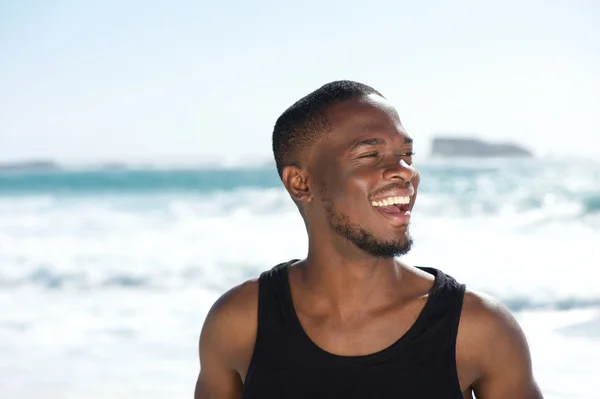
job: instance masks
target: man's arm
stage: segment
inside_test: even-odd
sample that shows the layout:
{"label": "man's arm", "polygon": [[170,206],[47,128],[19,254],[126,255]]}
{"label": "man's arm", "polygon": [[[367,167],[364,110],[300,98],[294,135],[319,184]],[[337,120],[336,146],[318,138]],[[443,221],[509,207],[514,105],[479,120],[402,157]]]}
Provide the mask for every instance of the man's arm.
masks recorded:
{"label": "man's arm", "polygon": [[531,355],[525,336],[520,326],[506,307],[492,298],[484,295],[468,293],[465,298],[465,309],[468,313],[465,318],[470,319],[469,330],[466,334],[470,342],[465,343],[475,355],[478,376],[472,385],[476,399],[543,399],[542,394],[533,376]]}
{"label": "man's arm", "polygon": [[257,282],[248,282],[230,290],[216,301],[208,313],[201,332],[199,344],[200,372],[195,389],[194,399],[239,399],[242,393],[243,385],[241,374],[245,374],[253,349],[253,345],[256,333],[257,315]]}

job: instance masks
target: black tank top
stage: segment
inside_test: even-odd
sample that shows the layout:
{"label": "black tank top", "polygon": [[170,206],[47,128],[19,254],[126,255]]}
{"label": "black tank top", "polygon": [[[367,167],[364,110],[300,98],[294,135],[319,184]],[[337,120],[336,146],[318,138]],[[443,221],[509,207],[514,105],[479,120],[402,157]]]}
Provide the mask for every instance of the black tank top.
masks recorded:
{"label": "black tank top", "polygon": [[436,278],[426,303],[415,323],[400,339],[387,348],[372,354],[361,356],[342,356],[329,353],[317,346],[305,333],[295,311],[291,298],[288,271],[293,261],[279,264],[259,277],[258,324],[255,347],[244,384],[242,398],[249,399],[393,399],[462,399],[456,367],[455,345],[465,286],[437,269],[419,267]]}

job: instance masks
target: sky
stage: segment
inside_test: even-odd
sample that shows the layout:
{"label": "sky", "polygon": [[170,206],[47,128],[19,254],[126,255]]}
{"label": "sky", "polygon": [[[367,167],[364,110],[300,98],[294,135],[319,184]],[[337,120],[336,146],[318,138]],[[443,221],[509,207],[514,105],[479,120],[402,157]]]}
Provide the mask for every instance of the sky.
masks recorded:
{"label": "sky", "polygon": [[0,162],[46,157],[65,162],[240,161],[271,158],[271,132],[277,117],[293,102],[331,80],[349,79],[372,85],[395,105],[407,131],[414,137],[417,156],[427,156],[431,138],[437,135],[464,135],[523,144],[540,155],[600,156],[600,2],[544,0],[486,2],[477,0],[433,1],[319,1],[286,2],[261,0],[199,1],[160,1],[5,0],[0,3]]}

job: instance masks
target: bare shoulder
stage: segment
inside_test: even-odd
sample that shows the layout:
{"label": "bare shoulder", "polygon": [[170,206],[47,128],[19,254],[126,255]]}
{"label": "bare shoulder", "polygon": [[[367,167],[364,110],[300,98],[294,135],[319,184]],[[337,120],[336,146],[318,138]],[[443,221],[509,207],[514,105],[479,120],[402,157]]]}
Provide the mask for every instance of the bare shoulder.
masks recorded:
{"label": "bare shoulder", "polygon": [[457,340],[457,365],[469,379],[477,398],[491,399],[511,397],[517,399],[538,399],[542,397],[533,376],[531,355],[526,337],[518,322],[506,306],[496,299],[485,294],[467,290],[464,299]]}
{"label": "bare shoulder", "polygon": [[219,297],[211,307],[207,315],[205,323],[216,324],[231,321],[230,319],[236,319],[240,317],[247,317],[249,312],[257,311],[258,307],[258,279],[252,279],[245,282],[230,289]]}
{"label": "bare shoulder", "polygon": [[242,391],[244,377],[253,352],[257,326],[258,302],[258,280],[250,280],[229,290],[216,301],[210,309],[204,322],[200,336],[199,348],[200,370],[195,390],[195,399],[210,399],[217,398],[222,399],[239,398]]}
{"label": "bare shoulder", "polygon": [[209,311],[205,320],[200,337],[202,351],[202,346],[221,347],[226,359],[232,359],[234,369],[240,369],[238,358],[249,350],[253,350],[257,327],[258,303],[258,280],[252,279],[232,288],[218,298]]}
{"label": "bare shoulder", "polygon": [[524,339],[519,325],[515,318],[505,305],[495,298],[486,294],[468,290],[466,290],[463,305],[461,320],[461,324],[464,325],[466,332],[472,331],[480,335],[484,334],[483,340],[490,339],[491,336],[503,336],[516,338],[520,337]]}

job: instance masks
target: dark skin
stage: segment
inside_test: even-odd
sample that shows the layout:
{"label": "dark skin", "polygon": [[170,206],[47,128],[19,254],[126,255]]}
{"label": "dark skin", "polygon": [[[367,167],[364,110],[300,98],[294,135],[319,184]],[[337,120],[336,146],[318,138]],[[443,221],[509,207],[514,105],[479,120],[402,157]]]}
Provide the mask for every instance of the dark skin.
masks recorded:
{"label": "dark skin", "polygon": [[[412,141],[404,129],[394,108],[382,97],[372,95],[357,99],[348,100],[332,107],[327,114],[333,130],[283,170],[283,183],[297,205],[305,221],[309,242],[308,256],[289,268],[293,303],[304,330],[316,345],[329,352],[339,355],[365,355],[385,349],[406,333],[421,312],[433,283],[431,275],[391,257],[378,257],[363,251],[333,229],[327,204],[333,204],[336,214],[346,216],[345,221],[367,231],[380,241],[393,242],[401,246],[407,243],[410,237],[408,225],[385,218],[371,204],[372,199],[401,188],[415,190],[408,208],[414,207],[420,177],[412,163]],[[464,398],[495,399],[541,399],[542,395],[533,377],[529,349],[521,328],[504,306],[492,298],[470,291],[466,291],[457,338],[456,358],[459,381]],[[258,282],[250,280],[228,291],[212,307],[205,321],[200,338],[200,356],[201,370],[195,390],[195,399],[232,399],[241,397],[243,384],[253,351],[257,328]]]}

